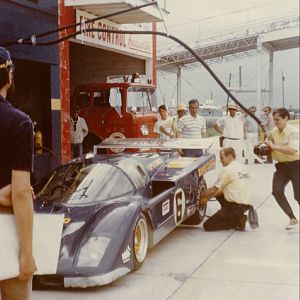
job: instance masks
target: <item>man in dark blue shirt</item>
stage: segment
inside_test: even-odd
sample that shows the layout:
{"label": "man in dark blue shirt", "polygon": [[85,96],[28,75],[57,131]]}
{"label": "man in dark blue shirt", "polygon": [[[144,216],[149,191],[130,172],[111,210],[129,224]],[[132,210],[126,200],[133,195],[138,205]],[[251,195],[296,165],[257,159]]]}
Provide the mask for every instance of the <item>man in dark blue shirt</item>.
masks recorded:
{"label": "man in dark blue shirt", "polygon": [[12,106],[6,99],[13,87],[13,75],[14,67],[8,51],[4,48],[0,47],[0,214],[2,206],[12,206],[18,232],[19,242],[19,269],[20,273],[18,277],[0,281],[1,295],[3,299],[20,299],[24,300],[30,299],[32,275],[36,269],[32,251],[33,204],[30,180],[30,172],[32,171],[33,157],[33,128],[32,123],[28,116]]}

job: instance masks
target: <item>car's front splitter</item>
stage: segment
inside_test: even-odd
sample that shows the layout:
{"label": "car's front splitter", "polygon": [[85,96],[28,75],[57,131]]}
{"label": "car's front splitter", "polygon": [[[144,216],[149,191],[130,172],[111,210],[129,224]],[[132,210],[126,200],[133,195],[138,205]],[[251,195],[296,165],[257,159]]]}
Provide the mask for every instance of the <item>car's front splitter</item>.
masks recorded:
{"label": "car's front splitter", "polygon": [[74,288],[85,288],[89,287],[105,285],[110,283],[115,280],[123,276],[131,271],[132,270],[126,267],[122,267],[114,270],[108,273],[96,276],[84,277],[65,277],[64,280],[64,287],[69,288],[69,287]]}

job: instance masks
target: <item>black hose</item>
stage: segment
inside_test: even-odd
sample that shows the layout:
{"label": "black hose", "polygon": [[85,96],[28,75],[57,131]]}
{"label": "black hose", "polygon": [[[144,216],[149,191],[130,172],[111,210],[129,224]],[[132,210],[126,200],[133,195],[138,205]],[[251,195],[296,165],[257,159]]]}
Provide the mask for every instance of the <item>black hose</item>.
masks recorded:
{"label": "black hose", "polygon": [[[6,47],[18,44],[27,44],[27,42],[29,42],[31,46],[32,42],[32,39],[35,40],[38,38],[53,34],[61,31],[76,27],[81,25],[81,21],[76,23],[70,24],[66,26],[62,27],[52,30],[39,34],[30,36],[31,37],[22,38],[17,40],[9,41],[1,43],[2,47]],[[138,6],[133,7],[120,11],[93,18],[85,21],[86,24],[89,23],[97,21],[101,19],[106,19],[113,16],[130,12],[143,8],[157,4],[157,0],[152,2],[148,3]]]}
{"label": "black hose", "polygon": [[[155,31],[146,31],[124,30],[117,30],[103,29],[91,28],[86,30],[86,32],[103,32],[110,33],[129,34],[152,35],[156,35],[165,37],[173,40],[182,46],[194,56],[205,68],[209,73],[216,81],[228,96],[250,116],[253,118],[262,129],[265,133],[265,130],[260,119],[259,119],[241,103],[237,99],[227,88],[223,83],[202,58],[190,47],[185,43],[176,37],[163,32]],[[79,31],[72,33],[61,38],[53,41],[36,43],[35,46],[48,46],[70,39],[70,38],[82,33],[80,29]],[[27,41],[23,44],[32,45],[32,41]]]}

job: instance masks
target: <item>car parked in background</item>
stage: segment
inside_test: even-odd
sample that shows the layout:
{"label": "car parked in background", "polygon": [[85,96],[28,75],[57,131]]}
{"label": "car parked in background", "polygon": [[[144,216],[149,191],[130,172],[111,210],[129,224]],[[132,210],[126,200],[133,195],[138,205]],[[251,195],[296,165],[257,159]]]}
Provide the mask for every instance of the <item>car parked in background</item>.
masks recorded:
{"label": "car parked in background", "polygon": [[205,104],[201,104],[199,107],[199,115],[205,118],[206,122],[207,129],[209,136],[213,136],[218,134],[217,133],[213,127],[213,126],[219,118],[220,119],[223,115],[223,110],[221,106],[213,105],[212,102],[206,101]]}

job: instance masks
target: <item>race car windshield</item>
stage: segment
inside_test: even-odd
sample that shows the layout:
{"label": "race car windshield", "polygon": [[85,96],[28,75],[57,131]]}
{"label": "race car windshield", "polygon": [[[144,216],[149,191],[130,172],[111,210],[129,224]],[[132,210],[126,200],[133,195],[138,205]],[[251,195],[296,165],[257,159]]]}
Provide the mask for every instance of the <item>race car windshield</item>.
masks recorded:
{"label": "race car windshield", "polygon": [[85,203],[99,202],[124,195],[133,192],[133,185],[127,176],[118,168],[112,165],[107,164],[97,163],[86,165],[82,162],[74,164],[67,165],[59,169],[52,175],[50,179],[38,195],[40,199],[44,200],[48,203],[87,204]]}

